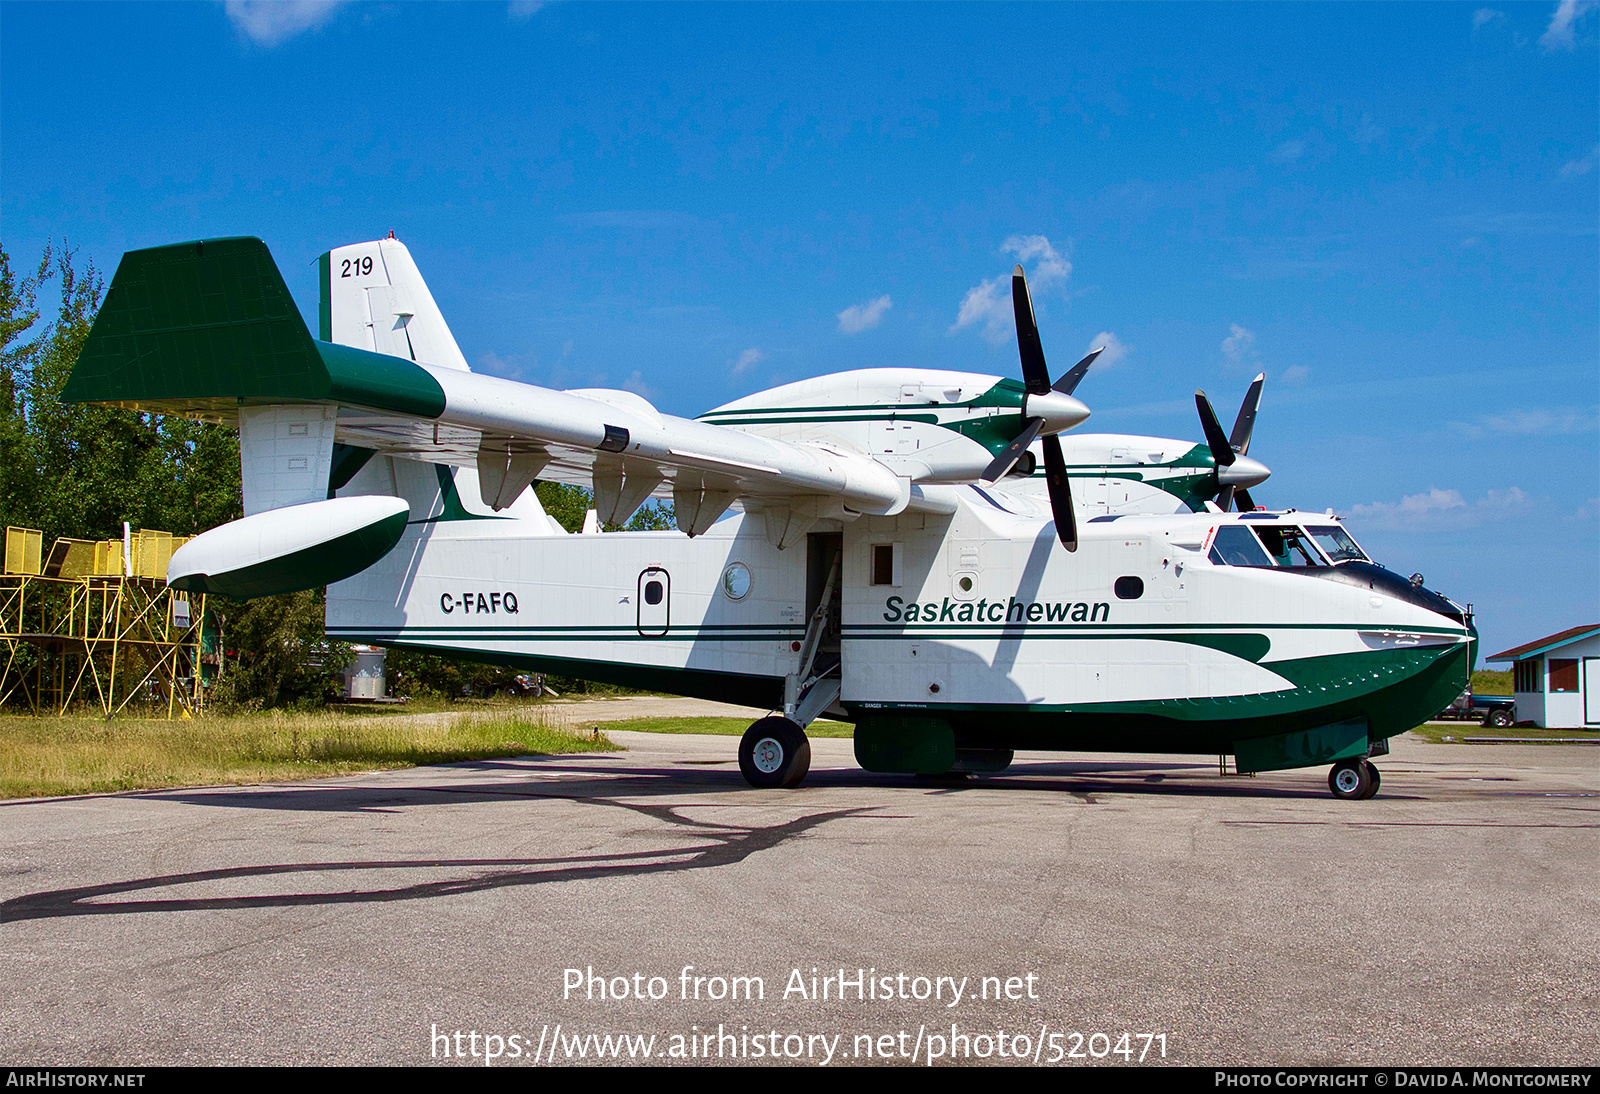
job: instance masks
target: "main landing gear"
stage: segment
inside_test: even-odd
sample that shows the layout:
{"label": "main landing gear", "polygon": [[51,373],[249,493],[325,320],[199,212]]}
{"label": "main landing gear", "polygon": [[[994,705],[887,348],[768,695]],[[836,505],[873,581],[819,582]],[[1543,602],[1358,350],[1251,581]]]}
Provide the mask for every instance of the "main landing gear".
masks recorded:
{"label": "main landing gear", "polygon": [[1329,788],[1334,797],[1345,800],[1363,800],[1373,797],[1379,789],[1381,778],[1379,771],[1368,759],[1344,760],[1333,767],[1329,776]]}
{"label": "main landing gear", "polygon": [[744,733],[739,750],[739,762],[741,773],[750,785],[757,788],[792,788],[798,786],[809,771],[811,752],[808,738],[796,722],[782,716],[769,716],[756,722]]}

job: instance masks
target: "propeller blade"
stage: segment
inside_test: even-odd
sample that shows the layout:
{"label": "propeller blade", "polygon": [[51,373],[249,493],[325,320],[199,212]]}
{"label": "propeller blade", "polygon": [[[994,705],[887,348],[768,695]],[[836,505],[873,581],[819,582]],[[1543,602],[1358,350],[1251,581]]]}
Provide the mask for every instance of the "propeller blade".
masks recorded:
{"label": "propeller blade", "polygon": [[1093,350],[1083,358],[1070,370],[1055,382],[1052,390],[1064,394],[1071,395],[1084,377],[1095,359],[1104,351],[1105,347],[1101,346]]}
{"label": "propeller blade", "polygon": [[1069,552],[1075,551],[1078,544],[1075,517],[1066,467],[1059,439],[1055,434],[1046,435],[1042,443],[1046,469],[1046,479],[1053,513],[1060,541]]}
{"label": "propeller blade", "polygon": [[1013,272],[1013,304],[1021,367],[1027,394],[1043,395],[1052,389],[1022,265],[1017,264]]}
{"label": "propeller blade", "polygon": [[981,481],[993,484],[1009,473],[1038,435],[1044,424],[1044,419],[1036,417],[1028,420],[1022,433],[1003,449],[995,458],[981,476]]}
{"label": "propeller blade", "polygon": [[1203,390],[1197,390],[1195,394],[1196,405],[1209,448],[1218,467],[1227,467],[1235,462],[1236,454],[1222,430],[1211,405]]}
{"label": "propeller blade", "polygon": [[1239,454],[1247,454],[1264,383],[1264,373],[1256,375],[1242,403],[1231,434],[1229,438],[1230,447]]}
{"label": "propeller blade", "polygon": [[1217,505],[1222,511],[1226,512],[1230,510],[1232,506],[1235,494],[1238,488],[1233,486],[1224,486],[1219,492],[1215,500]]}
{"label": "propeller blade", "polygon": [[1241,487],[1234,490],[1233,497],[1237,504],[1237,508],[1239,512],[1245,512],[1253,510],[1257,507],[1247,490]]}

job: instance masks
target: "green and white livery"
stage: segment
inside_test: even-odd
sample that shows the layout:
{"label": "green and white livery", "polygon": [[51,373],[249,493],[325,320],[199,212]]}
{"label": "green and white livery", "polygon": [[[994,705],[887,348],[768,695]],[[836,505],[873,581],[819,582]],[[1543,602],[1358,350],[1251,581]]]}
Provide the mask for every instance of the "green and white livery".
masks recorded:
{"label": "green and white livery", "polygon": [[[1242,771],[1331,764],[1330,789],[1341,798],[1370,797],[1386,740],[1443,707],[1466,685],[1477,635],[1461,607],[1370,562],[1336,517],[1257,509],[1247,493],[1268,471],[1247,455],[1260,378],[1227,438],[1197,393],[1206,443],[1121,435],[1063,435],[1089,416],[1073,393],[1095,355],[1051,383],[1020,269],[1013,280],[1023,380],[941,370],[879,369],[834,374],[756,394],[689,420],[661,413],[636,394],[607,390],[558,391],[471,373],[406,248],[391,237],[323,255],[319,338],[313,338],[259,239],[205,240],[126,254],[64,396],[235,423],[240,430],[246,517],[197,537],[172,556],[171,584],[243,597],[327,585],[327,633],[343,639],[422,649],[771,708],[740,742],[740,768],[754,786],[797,786],[810,764],[804,728],[823,713],[855,722],[855,754],[868,770],[922,774],[1003,770],[1016,748],[1232,754]],[[569,534],[545,515],[529,485],[544,478],[593,489],[596,512],[583,534]],[[676,532],[599,533],[653,496],[674,501]]]}

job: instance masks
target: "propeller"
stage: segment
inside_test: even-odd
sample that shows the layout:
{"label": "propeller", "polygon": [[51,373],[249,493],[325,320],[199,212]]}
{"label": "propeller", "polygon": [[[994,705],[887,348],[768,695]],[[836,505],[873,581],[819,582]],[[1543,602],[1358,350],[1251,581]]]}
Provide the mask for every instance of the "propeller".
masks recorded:
{"label": "propeller", "polygon": [[1077,549],[1076,525],[1067,472],[1058,434],[1083,422],[1089,415],[1089,410],[1071,395],[1104,347],[1094,349],[1052,385],[1022,267],[1019,263],[1013,270],[1013,302],[1020,359],[1026,394],[1023,402],[1024,430],[997,455],[981,476],[983,482],[994,483],[1009,473],[1036,438],[1042,435],[1048,492],[1060,541],[1069,552]]}
{"label": "propeller", "polygon": [[1235,502],[1240,512],[1254,509],[1255,505],[1246,488],[1266,481],[1271,473],[1263,464],[1247,456],[1264,382],[1264,374],[1258,374],[1251,384],[1243,401],[1230,435],[1224,436],[1212,406],[1203,390],[1196,390],[1195,397],[1203,431],[1215,462],[1220,489],[1217,498],[1217,505],[1226,512]]}

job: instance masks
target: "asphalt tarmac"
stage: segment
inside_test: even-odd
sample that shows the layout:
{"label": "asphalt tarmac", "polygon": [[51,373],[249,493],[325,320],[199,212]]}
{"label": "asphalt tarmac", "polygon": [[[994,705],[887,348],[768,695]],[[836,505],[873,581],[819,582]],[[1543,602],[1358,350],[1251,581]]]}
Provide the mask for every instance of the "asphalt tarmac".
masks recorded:
{"label": "asphalt tarmac", "polygon": [[751,791],[737,774],[736,738],[617,734],[629,752],[472,763],[285,785],[160,791],[0,804],[0,1063],[23,1065],[542,1063],[614,1062],[851,1063],[1264,1064],[1594,1064],[1600,1057],[1600,747],[1434,745],[1403,738],[1383,761],[1380,797],[1351,804],[1328,796],[1325,769],[1226,779],[1203,757],[1021,755],[1009,773],[954,783],[869,775],[854,767],[849,740],[813,741],[813,773],[800,791]]}

